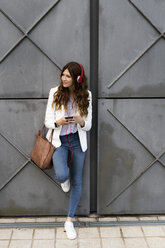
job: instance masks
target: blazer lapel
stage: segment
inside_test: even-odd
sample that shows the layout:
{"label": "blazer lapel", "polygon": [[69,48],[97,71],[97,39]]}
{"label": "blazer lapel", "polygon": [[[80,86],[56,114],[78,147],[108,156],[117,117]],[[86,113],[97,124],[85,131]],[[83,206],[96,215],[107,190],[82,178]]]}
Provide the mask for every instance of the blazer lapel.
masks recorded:
{"label": "blazer lapel", "polygon": [[61,110],[56,111],[56,120],[58,120],[62,117],[63,117],[65,113],[64,106],[63,107],[62,105]]}

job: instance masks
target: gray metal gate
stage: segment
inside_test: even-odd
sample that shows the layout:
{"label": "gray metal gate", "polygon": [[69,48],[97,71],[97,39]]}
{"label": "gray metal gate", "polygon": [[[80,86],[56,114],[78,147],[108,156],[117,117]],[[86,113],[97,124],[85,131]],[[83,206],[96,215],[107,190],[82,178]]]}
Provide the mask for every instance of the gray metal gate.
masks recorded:
{"label": "gray metal gate", "polygon": [[164,213],[165,166],[165,134],[164,130],[165,124],[165,72],[164,68],[165,64],[165,1],[147,0],[101,0],[99,4],[99,68],[98,135],[98,213],[103,214],[123,214]]}
{"label": "gray metal gate", "polygon": [[[7,216],[30,215],[51,215],[66,214],[69,196],[63,192],[60,187],[54,180],[53,169],[49,171],[42,171],[29,160],[29,156],[33,146],[36,132],[42,128],[49,89],[57,85],[59,81],[60,71],[62,66],[71,60],[81,62],[87,69],[87,76],[89,77],[89,0],[54,0],[46,1],[42,0],[38,1],[30,0],[29,1],[15,0],[12,1],[0,0],[0,31],[1,35],[0,52],[0,114],[1,112],[0,124],[0,216]],[[90,172],[90,162],[89,157],[90,151],[88,150],[83,176],[86,180],[83,184],[82,196],[77,210],[77,214],[89,214],[90,196],[89,184]]]}
{"label": "gray metal gate", "polygon": [[[164,132],[165,116],[165,72],[164,68],[165,60],[165,2],[154,0],[59,0],[41,1],[1,0],[0,27],[1,38],[0,49],[0,114],[0,212],[0,216],[37,215],[55,215],[67,213],[68,197],[54,180],[53,170],[47,171],[42,171],[28,160],[37,130],[42,127],[49,89],[58,83],[61,67],[72,59],[81,63],[87,68],[87,75],[89,79],[93,97],[93,125],[90,136],[90,148],[88,152],[83,177],[83,190],[77,214],[87,214],[91,211],[96,211],[100,214],[121,214],[164,213],[165,163],[165,136]],[[98,44],[98,28],[99,30],[99,47]]]}

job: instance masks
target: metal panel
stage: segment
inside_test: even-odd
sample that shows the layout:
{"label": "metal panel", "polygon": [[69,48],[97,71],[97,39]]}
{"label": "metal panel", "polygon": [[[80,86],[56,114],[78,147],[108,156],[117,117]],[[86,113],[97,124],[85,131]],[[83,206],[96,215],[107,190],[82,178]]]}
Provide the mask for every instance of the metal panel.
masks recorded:
{"label": "metal panel", "polygon": [[51,10],[44,20],[40,22],[35,29],[30,34],[30,38],[43,50],[47,53],[50,58],[60,66],[65,64],[71,60],[78,61],[85,66],[87,75],[89,78],[89,3],[91,3],[87,0],[82,1],[72,0],[68,1],[64,0],[59,2],[57,6]]}
{"label": "metal panel", "polygon": [[[113,92],[113,87],[119,84],[118,79],[136,63],[161,37],[160,33],[154,29],[152,25],[146,20],[130,2],[126,0],[110,0],[112,1],[105,0],[101,0],[99,8],[100,13],[99,20],[99,97],[130,97],[135,95],[135,94],[141,97],[141,91],[136,92],[136,88],[134,89],[136,84],[131,81],[125,86],[124,91],[122,87],[122,82],[120,82],[121,88],[119,85]],[[145,82],[141,81],[141,85],[145,86]],[[161,90],[157,89],[157,93],[161,94]],[[149,83],[154,87],[155,82]],[[153,90],[151,95],[155,95],[155,91]]]}
{"label": "metal panel", "polygon": [[60,71],[33,43],[27,39],[24,39],[20,44],[20,45],[15,48],[11,55],[8,56],[2,63],[0,69],[1,76],[0,78],[1,82],[0,87],[0,98],[24,98],[47,97],[49,91],[51,87],[55,87],[59,83]]}
{"label": "metal panel", "polygon": [[0,171],[1,169],[0,178],[0,189],[4,187],[5,184],[9,181],[12,176],[13,178],[14,173],[20,170],[21,166],[22,166],[26,163],[26,159],[14,148],[8,143],[4,137],[0,136],[0,142],[1,146],[0,153]]}
{"label": "metal panel", "polygon": [[142,0],[130,0],[138,9],[140,11],[148,18],[153,25],[163,33],[165,30],[165,14],[164,16],[165,10],[165,2],[162,0]]}
{"label": "metal panel", "polygon": [[[4,34],[0,47],[1,55],[0,60],[1,64],[0,71],[0,112],[4,115],[0,120],[0,137],[1,155],[0,167],[1,171],[0,198],[0,214],[4,216],[21,215],[42,215],[63,214],[67,214],[68,196],[62,192],[61,188],[54,180],[54,174],[53,169],[46,171],[42,171],[29,161],[29,156],[34,143],[35,134],[42,125],[44,118],[48,93],[51,87],[58,85],[60,78],[61,67],[67,62],[71,60],[76,60],[84,65],[86,70],[88,78],[89,76],[89,1],[80,1],[75,0],[67,1],[52,0],[48,2],[41,0],[36,2],[32,0],[28,1],[15,0],[11,1],[2,0],[0,4],[2,24],[1,28]],[[83,173],[83,182],[82,196],[76,214],[88,214],[90,206],[90,192],[89,188],[90,172],[90,148],[87,155]],[[50,181],[54,186],[50,190]],[[4,152],[8,154],[3,157]],[[7,172],[3,168],[8,168]],[[10,156],[9,161],[7,156]]]}
{"label": "metal panel", "polygon": [[13,179],[5,188],[1,190],[0,194],[1,204],[0,214],[4,216],[9,216],[16,215],[14,216],[29,215],[36,215],[59,214],[59,213],[63,214],[67,214],[66,207],[68,204],[68,197],[62,192],[60,188],[59,188],[45,177],[44,173],[41,173],[39,168],[35,167],[28,163],[25,168],[18,173]]}
{"label": "metal panel", "polygon": [[157,163],[155,163],[153,167],[152,167],[143,175],[136,181],[133,184],[133,185],[126,190],[120,195],[119,195],[117,199],[111,203],[109,207],[108,206],[109,211],[105,210],[105,207],[103,213],[122,214],[156,214],[165,213],[164,206],[164,195],[165,179],[164,181],[165,173],[165,169]]}
{"label": "metal panel", "polygon": [[1,131],[5,136],[6,137],[10,139],[10,141],[18,147],[28,156],[30,155],[35,139],[35,134],[37,133],[38,129],[41,129],[44,121],[44,117],[46,106],[46,100],[24,100],[18,100],[14,99],[16,100],[1,100],[0,103],[0,113],[4,113],[3,118],[0,118],[0,126]]}
{"label": "metal panel", "polygon": [[30,27],[34,25],[47,11],[50,8],[60,0],[51,0],[47,1],[41,0],[37,1],[31,0],[23,0],[25,1],[19,0],[13,0],[11,1],[1,0],[0,4],[0,8],[20,27],[26,32],[28,31]]}
{"label": "metal panel", "polygon": [[[164,110],[165,104],[165,99],[119,99],[113,100],[113,99],[99,100],[99,119],[98,126],[99,130],[98,134],[99,138],[98,157],[98,211],[100,214],[141,213],[159,213],[164,212],[164,199],[163,195],[164,187],[165,165],[161,159],[165,152],[165,146],[163,141],[165,140],[165,134],[162,132],[165,120]],[[159,205],[156,200],[152,205],[153,199],[159,199]]]}
{"label": "metal panel", "polygon": [[164,18],[165,2],[153,0],[149,1],[123,0],[113,0],[109,1],[103,0],[100,3],[99,29],[100,27],[99,40],[99,87],[98,138],[98,213],[103,214],[135,214],[158,213],[164,213],[164,194],[165,158],[164,131],[165,116],[164,112],[165,104],[164,96],[165,88],[165,74],[164,70],[165,54]]}
{"label": "metal panel", "polygon": [[142,56],[132,67],[115,82],[112,86],[110,85],[108,89],[111,97],[164,97],[165,87],[165,72],[164,68],[165,58],[165,39],[161,38],[155,45],[149,49],[149,51]]}
{"label": "metal panel", "polygon": [[7,18],[7,17],[0,12],[0,32],[1,36],[0,51],[0,60],[11,48],[23,35]]}
{"label": "metal panel", "polygon": [[[26,167],[17,174],[0,192],[0,206],[1,204],[0,213],[1,216],[22,216],[27,215],[25,216],[40,215],[67,215],[67,208],[69,200],[69,195],[62,191],[60,186],[58,186],[51,180],[37,167],[29,163]],[[89,208],[87,199],[81,199],[77,209],[76,214],[83,215],[89,213]],[[84,191],[82,195],[84,197]]]}
{"label": "metal panel", "polygon": [[[40,215],[65,214],[67,213],[68,199],[68,194],[65,194],[58,183],[54,181],[54,169],[42,171],[33,164],[29,162],[29,158],[35,139],[35,134],[41,126],[44,120],[44,116],[47,100],[0,100],[0,112],[6,114],[0,120],[0,140],[1,154],[0,168],[1,172],[0,181],[0,214],[4,216],[21,215]],[[89,214],[89,182],[89,175],[90,177],[89,168],[89,154],[88,152],[84,168],[83,177],[83,181],[82,196],[76,214]]]}

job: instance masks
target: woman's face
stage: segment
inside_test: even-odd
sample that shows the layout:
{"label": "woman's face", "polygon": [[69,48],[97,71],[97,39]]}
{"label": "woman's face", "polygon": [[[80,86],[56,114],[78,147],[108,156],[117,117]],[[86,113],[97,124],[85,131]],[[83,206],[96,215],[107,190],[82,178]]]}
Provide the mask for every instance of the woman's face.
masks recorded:
{"label": "woman's face", "polygon": [[61,77],[62,83],[63,83],[63,87],[67,87],[65,88],[70,87],[73,85],[73,80],[70,74],[68,69],[66,69],[63,73]]}

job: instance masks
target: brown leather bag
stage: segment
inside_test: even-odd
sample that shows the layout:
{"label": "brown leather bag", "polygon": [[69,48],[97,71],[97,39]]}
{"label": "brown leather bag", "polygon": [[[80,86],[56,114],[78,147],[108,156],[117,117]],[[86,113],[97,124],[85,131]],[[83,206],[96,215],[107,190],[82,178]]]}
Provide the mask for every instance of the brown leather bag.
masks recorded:
{"label": "brown leather bag", "polygon": [[42,131],[39,130],[37,134],[36,133],[36,138],[35,142],[34,147],[30,155],[31,160],[39,167],[42,169],[48,169],[52,168],[53,164],[52,163],[52,156],[55,149],[55,146],[52,145],[52,139],[54,130],[53,128],[50,136],[50,140],[48,140],[44,137],[43,133],[44,133],[45,126],[44,124]]}

